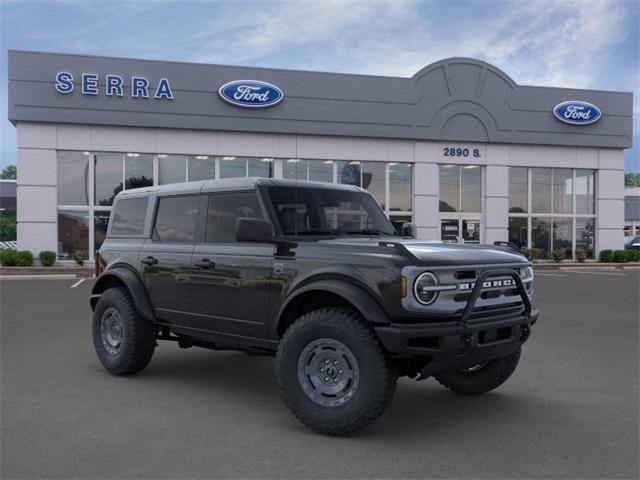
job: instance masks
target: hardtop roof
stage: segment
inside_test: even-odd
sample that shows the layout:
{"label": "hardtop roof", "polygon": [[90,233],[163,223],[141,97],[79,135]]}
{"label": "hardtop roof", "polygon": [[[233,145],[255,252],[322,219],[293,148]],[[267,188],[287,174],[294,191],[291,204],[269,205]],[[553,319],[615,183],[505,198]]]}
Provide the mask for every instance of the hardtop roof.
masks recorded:
{"label": "hardtop roof", "polygon": [[365,192],[366,190],[356,186],[324,182],[289,179],[278,179],[255,177],[235,177],[237,178],[218,179],[168,184],[126,190],[119,193],[117,198],[133,196],[141,196],[153,194],[158,195],[168,195],[187,194],[208,193],[222,191],[247,190],[257,188],[258,185],[288,187],[309,188],[316,188]]}

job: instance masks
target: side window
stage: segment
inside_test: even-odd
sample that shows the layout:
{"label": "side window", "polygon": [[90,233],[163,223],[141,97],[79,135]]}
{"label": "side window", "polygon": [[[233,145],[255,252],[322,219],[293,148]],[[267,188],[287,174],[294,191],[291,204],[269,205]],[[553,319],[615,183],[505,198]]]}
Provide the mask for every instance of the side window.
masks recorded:
{"label": "side window", "polygon": [[257,218],[263,218],[258,201],[256,191],[251,192],[211,194],[209,197],[207,221],[206,238],[206,243],[231,243],[235,242],[235,229],[237,219],[242,217]]}
{"label": "side window", "polygon": [[116,202],[110,234],[123,236],[132,235],[140,235],[143,233],[147,209],[148,201],[148,197],[139,197],[137,198],[121,199]]}
{"label": "side window", "polygon": [[194,242],[196,226],[200,200],[200,196],[196,195],[191,195],[187,196],[165,197],[159,200],[153,237],[155,241],[163,242],[182,243]]}

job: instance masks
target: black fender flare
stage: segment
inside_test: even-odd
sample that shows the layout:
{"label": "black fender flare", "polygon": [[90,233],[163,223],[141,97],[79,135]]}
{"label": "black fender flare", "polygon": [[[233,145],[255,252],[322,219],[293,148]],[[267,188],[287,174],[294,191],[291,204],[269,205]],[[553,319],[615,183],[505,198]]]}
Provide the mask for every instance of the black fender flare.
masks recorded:
{"label": "black fender flare", "polygon": [[155,316],[153,308],[143,281],[137,273],[126,267],[122,266],[115,266],[102,273],[97,279],[92,289],[90,303],[93,310],[97,301],[109,280],[115,278],[122,282],[128,289],[134,301],[136,308],[142,317],[148,320],[155,321]]}
{"label": "black fender flare", "polygon": [[279,330],[281,324],[285,319],[287,310],[297,298],[306,293],[313,291],[322,291],[331,293],[339,296],[343,298],[357,309],[368,322],[376,324],[390,324],[390,318],[378,301],[369,293],[363,288],[343,280],[335,279],[325,279],[308,283],[292,292],[281,307],[278,313],[276,329]]}

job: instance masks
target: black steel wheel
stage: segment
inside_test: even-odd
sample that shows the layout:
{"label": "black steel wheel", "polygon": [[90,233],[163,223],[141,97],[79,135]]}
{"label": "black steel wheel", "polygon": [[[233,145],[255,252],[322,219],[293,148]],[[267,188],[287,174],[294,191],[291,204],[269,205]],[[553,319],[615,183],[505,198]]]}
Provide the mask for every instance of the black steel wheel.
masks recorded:
{"label": "black steel wheel", "polygon": [[276,376],[284,401],[295,417],[312,430],[329,435],[345,435],[361,430],[377,419],[385,411],[395,392],[398,374],[393,362],[388,359],[371,329],[358,313],[348,308],[330,307],[309,312],[294,322],[284,334],[276,356]]}
{"label": "black steel wheel", "polygon": [[156,345],[156,327],[151,323],[140,317],[128,290],[123,287],[107,289],[101,296],[96,304],[93,317],[92,328],[94,348],[99,359],[104,367],[111,373],[118,375],[126,375],[138,372],[145,368],[151,359]]}

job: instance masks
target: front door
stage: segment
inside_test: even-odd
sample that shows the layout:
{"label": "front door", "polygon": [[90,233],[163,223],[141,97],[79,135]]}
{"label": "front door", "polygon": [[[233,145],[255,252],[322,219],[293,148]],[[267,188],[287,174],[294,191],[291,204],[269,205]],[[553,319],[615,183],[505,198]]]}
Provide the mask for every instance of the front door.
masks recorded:
{"label": "front door", "polygon": [[191,327],[234,336],[245,337],[266,337],[267,332],[272,266],[275,247],[271,244],[257,244],[237,243],[235,239],[235,222],[240,217],[262,218],[262,213],[258,202],[256,190],[247,192],[227,192],[209,194],[206,227],[205,243],[196,245],[192,257],[192,263],[196,269],[191,276]]}
{"label": "front door", "polygon": [[162,197],[158,201],[157,213],[152,238],[146,241],[140,252],[139,260],[144,281],[157,317],[163,322],[182,324],[188,323],[191,263],[196,231],[196,222],[199,208],[200,196],[192,195]]}
{"label": "front door", "polygon": [[442,217],[440,220],[441,240],[446,243],[480,243],[480,231],[481,223],[479,218],[468,217],[448,218]]}

